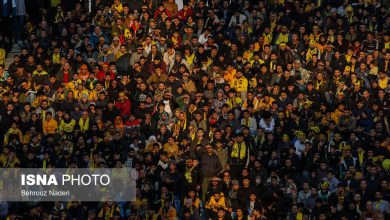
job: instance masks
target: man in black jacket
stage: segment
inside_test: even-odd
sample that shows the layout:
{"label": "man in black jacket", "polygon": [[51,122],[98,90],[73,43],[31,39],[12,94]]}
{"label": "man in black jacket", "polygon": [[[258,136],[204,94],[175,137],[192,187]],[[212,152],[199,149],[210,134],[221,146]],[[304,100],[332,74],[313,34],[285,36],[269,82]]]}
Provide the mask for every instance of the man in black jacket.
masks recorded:
{"label": "man in black jacket", "polygon": [[198,166],[198,162],[193,160],[193,159],[189,157],[187,158],[186,158],[184,166],[183,165],[181,175],[183,176],[179,179],[182,179],[182,182],[181,187],[182,185],[181,194],[181,202],[183,199],[188,193],[191,190],[199,191],[200,189],[200,183],[201,178],[200,173]]}
{"label": "man in black jacket", "polygon": [[202,193],[202,198],[205,202],[206,190],[213,177],[214,177],[222,170],[222,166],[217,155],[213,151],[212,146],[208,143],[205,147],[205,152],[202,153],[201,158],[201,172],[203,179],[202,184],[202,188],[203,192]]}

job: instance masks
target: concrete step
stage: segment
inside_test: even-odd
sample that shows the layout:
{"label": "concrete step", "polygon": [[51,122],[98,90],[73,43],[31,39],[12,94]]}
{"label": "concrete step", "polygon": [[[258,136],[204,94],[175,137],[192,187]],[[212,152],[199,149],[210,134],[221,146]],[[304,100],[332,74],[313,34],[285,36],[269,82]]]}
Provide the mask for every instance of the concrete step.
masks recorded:
{"label": "concrete step", "polygon": [[13,44],[13,45],[11,49],[10,53],[20,53],[21,49],[21,46],[17,43]]}
{"label": "concrete step", "polygon": [[14,44],[11,49],[11,50],[7,55],[6,59],[5,60],[5,69],[7,70],[9,66],[13,61],[14,59],[14,55],[19,54],[21,49],[22,48],[18,45],[20,44]]}
{"label": "concrete step", "polygon": [[7,71],[9,66],[14,60],[14,55],[19,54],[17,53],[8,53],[4,63],[5,64],[5,68]]}

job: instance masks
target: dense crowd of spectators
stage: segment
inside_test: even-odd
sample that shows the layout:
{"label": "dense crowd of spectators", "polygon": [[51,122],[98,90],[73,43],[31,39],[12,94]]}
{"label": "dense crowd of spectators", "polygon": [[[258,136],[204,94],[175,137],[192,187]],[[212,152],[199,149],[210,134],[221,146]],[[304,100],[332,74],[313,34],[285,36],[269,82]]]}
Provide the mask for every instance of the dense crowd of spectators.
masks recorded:
{"label": "dense crowd of spectators", "polygon": [[[39,168],[76,166],[81,168],[116,167],[131,167],[138,171],[135,202],[104,201],[100,202],[0,202],[0,219],[74,219],[207,220],[316,219],[377,220],[390,218],[389,152],[390,148],[390,13],[385,1],[374,0],[167,0],[62,0],[2,0],[0,4],[1,19],[0,52],[0,141],[1,145],[0,168]],[[4,66],[5,55],[13,46],[18,45],[21,49],[10,65]]]}

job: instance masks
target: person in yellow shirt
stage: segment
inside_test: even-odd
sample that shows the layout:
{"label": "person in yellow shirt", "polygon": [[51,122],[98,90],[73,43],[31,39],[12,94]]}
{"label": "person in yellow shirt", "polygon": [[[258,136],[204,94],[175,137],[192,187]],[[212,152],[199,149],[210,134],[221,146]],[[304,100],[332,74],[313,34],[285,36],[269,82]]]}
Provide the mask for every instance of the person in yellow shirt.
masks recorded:
{"label": "person in yellow shirt", "polygon": [[250,62],[252,68],[260,68],[260,64],[261,65],[265,63],[260,57],[260,53],[257,51],[256,50],[253,54],[253,56]]}
{"label": "person in yellow shirt", "polygon": [[243,57],[244,60],[251,62],[255,51],[255,46],[254,44],[250,44],[249,49],[244,52]]}
{"label": "person in yellow shirt", "polygon": [[276,100],[269,95],[270,94],[266,94],[265,93],[264,98],[261,99],[259,103],[259,110],[267,110],[267,111],[271,109],[272,105],[272,103]]}
{"label": "person in yellow shirt", "polygon": [[65,112],[64,115],[64,116],[59,125],[59,130],[64,132],[69,133],[73,132],[73,130],[76,124],[76,122],[75,120],[71,118],[69,113]]}
{"label": "person in yellow shirt", "polygon": [[265,44],[265,37],[263,36],[259,36],[258,40],[255,44],[255,51],[258,52],[263,49],[263,45]]}
{"label": "person in yellow shirt", "polygon": [[78,85],[78,81],[79,83],[78,79],[79,75],[77,72],[75,72],[72,77],[74,77],[69,82],[64,84],[65,87],[67,91],[71,91],[70,90],[72,91],[76,89]]}
{"label": "person in yellow shirt", "polygon": [[233,66],[230,62],[230,64],[228,64],[227,68],[224,73],[224,77],[223,75],[225,81],[229,83],[232,81],[233,81],[234,77],[236,74],[236,68],[235,70]]}
{"label": "person in yellow shirt", "polygon": [[83,82],[80,80],[79,79],[77,86],[73,91],[75,99],[79,100],[84,96],[82,95],[87,95],[85,96],[89,97],[89,93],[87,89],[84,86]]}
{"label": "person in yellow shirt", "polygon": [[226,103],[229,107],[231,109],[240,108],[242,104],[242,99],[238,97],[235,96],[236,93],[234,89],[231,89],[228,94],[228,99],[227,97]]}
{"label": "person in yellow shirt", "polygon": [[114,3],[111,7],[112,10],[115,10],[119,12],[120,14],[123,10],[123,6],[121,2],[119,1],[121,0],[114,0]]}
{"label": "person in yellow shirt", "polygon": [[165,200],[163,205],[158,212],[156,218],[158,219],[175,220],[177,219],[177,213],[175,208],[171,205],[169,200]]}
{"label": "person in yellow shirt", "polygon": [[164,144],[163,149],[164,147],[164,151],[168,152],[167,153],[168,158],[174,157],[178,154],[179,150],[179,148],[177,144],[177,142],[176,144],[173,136],[171,136],[170,138],[169,136],[168,142]]}
{"label": "person in yellow shirt", "polygon": [[36,137],[38,140],[39,141],[41,140],[42,136],[40,132],[41,131],[37,131],[37,128],[33,127],[31,127],[25,134],[23,138],[22,144],[23,142],[23,144],[27,144],[31,143],[33,137]]}
{"label": "person in yellow shirt", "polygon": [[340,122],[340,119],[343,115],[344,114],[345,106],[343,103],[340,103],[337,107],[335,111],[333,112],[331,112],[331,118],[336,124],[337,126]]}
{"label": "person in yellow shirt", "polygon": [[217,215],[218,209],[223,209],[226,211],[228,210],[226,202],[226,200],[223,193],[221,192],[216,191],[210,198],[208,202],[206,203],[205,207],[208,212],[210,217],[215,216]]}
{"label": "person in yellow shirt", "polygon": [[[272,43],[273,39],[273,30],[272,32],[273,28],[271,28],[273,27],[267,26],[264,28],[264,32],[263,35],[264,39],[263,48],[264,46],[264,45],[268,45]],[[274,24],[272,23],[271,23],[271,26]]]}
{"label": "person in yellow shirt", "polygon": [[3,147],[3,151],[0,155],[0,163],[3,164],[9,157],[11,150],[9,145],[4,145]]}
{"label": "person in yellow shirt", "polygon": [[278,35],[275,42],[276,45],[280,45],[282,43],[288,43],[290,38],[290,34],[289,34],[287,26],[283,25],[281,31]]}
{"label": "person in yellow shirt", "polygon": [[388,84],[390,81],[389,82],[389,77],[387,77],[384,71],[380,71],[379,74],[378,80],[378,84],[381,89],[386,89]]}
{"label": "person in yellow shirt", "polygon": [[4,137],[4,145],[8,145],[11,140],[10,137],[13,136],[18,138],[19,143],[22,142],[23,142],[23,135],[20,129],[18,128],[16,123],[14,121],[11,126],[5,134]]}
{"label": "person in yellow shirt", "polygon": [[43,124],[43,133],[46,137],[49,134],[54,134],[56,131],[58,127],[58,124],[56,120],[52,118],[52,113],[50,112],[46,112],[46,116],[44,121]]}
{"label": "person in yellow shirt", "polygon": [[10,151],[8,155],[8,157],[1,158],[2,160],[0,161],[1,163],[2,168],[15,168],[15,166],[21,167],[20,166],[21,163],[15,152],[13,149],[10,149]]}
{"label": "person in yellow shirt", "polygon": [[349,62],[350,64],[351,59],[354,54],[352,48],[349,48],[347,51],[347,55],[346,53],[345,58],[348,64]]}
{"label": "person in yellow shirt", "polygon": [[259,102],[258,98],[254,96],[254,92],[252,91],[248,91],[247,95],[247,99],[243,102],[242,106],[242,110],[247,110],[249,106],[253,106],[253,109],[255,112],[258,111],[259,106]]}
{"label": "person in yellow shirt", "polygon": [[111,199],[108,200],[108,201],[103,204],[101,209],[100,210],[98,214],[98,218],[101,219],[107,220],[110,219],[114,219],[114,216],[119,214],[120,213],[120,209],[118,205]]}
{"label": "person in yellow shirt", "polygon": [[185,48],[184,54],[184,58],[188,64],[188,65],[192,67],[194,63],[195,57],[195,53],[192,52],[191,47],[187,46]]}
{"label": "person in yellow shirt", "polygon": [[383,46],[382,53],[384,53],[385,55],[386,51],[390,50],[390,35],[388,31],[387,33],[385,33],[383,41]]}
{"label": "person in yellow shirt", "polygon": [[309,44],[309,48],[307,50],[305,58],[306,62],[306,63],[310,61],[312,59],[312,55],[315,54],[319,57],[320,55],[320,51],[316,46],[316,41],[314,40],[310,40]]}
{"label": "person in yellow shirt", "polygon": [[237,72],[234,79],[230,83],[231,88],[235,89],[236,92],[240,94],[240,98],[242,99],[246,99],[246,97],[248,89],[248,79],[243,76],[243,74],[242,70],[237,70]]}

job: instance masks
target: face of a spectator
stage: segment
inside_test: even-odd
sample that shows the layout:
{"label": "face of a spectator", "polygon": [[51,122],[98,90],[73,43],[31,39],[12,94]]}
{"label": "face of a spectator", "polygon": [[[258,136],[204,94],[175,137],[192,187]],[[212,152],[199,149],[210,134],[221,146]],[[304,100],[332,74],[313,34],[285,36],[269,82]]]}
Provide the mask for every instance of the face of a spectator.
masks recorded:
{"label": "face of a spectator", "polygon": [[375,166],[371,166],[370,169],[370,173],[373,177],[374,176],[377,174],[377,168]]}
{"label": "face of a spectator", "polygon": [[271,60],[276,60],[277,59],[277,55],[275,54],[271,54]]}
{"label": "face of a spectator", "polygon": [[242,135],[237,137],[237,141],[238,143],[242,143],[244,139]]}
{"label": "face of a spectator", "polygon": [[207,153],[210,154],[212,153],[212,146],[210,145],[206,145],[206,147],[205,148]]}
{"label": "face of a spectator", "polygon": [[225,213],[225,211],[223,210],[218,210],[217,215],[218,215],[218,219],[224,219]]}
{"label": "face of a spectator", "polygon": [[101,32],[101,31],[100,27],[96,27],[94,31],[95,35],[100,36]]}
{"label": "face of a spectator", "polygon": [[190,168],[193,166],[193,162],[192,159],[187,159],[186,161],[186,165],[189,169]]}
{"label": "face of a spectator", "polygon": [[236,211],[237,217],[242,217],[243,215],[243,210],[241,209],[237,209]]}
{"label": "face of a spectator", "polygon": [[367,201],[366,204],[366,210],[368,211],[372,211],[372,207],[373,209],[372,205],[373,207],[372,201]]}

